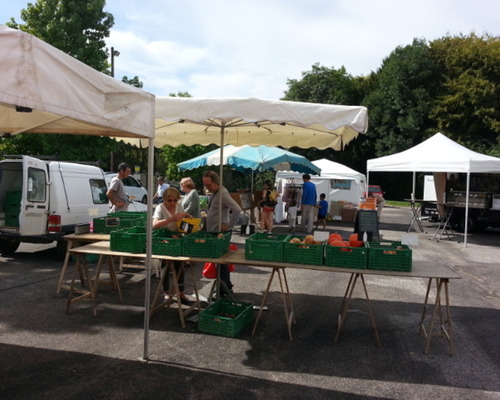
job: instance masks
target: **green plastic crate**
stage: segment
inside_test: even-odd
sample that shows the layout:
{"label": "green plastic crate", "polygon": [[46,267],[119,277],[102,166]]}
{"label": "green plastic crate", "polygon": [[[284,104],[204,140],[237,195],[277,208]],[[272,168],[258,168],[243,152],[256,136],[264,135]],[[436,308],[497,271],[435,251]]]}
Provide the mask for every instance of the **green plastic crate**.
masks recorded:
{"label": "green plastic crate", "polygon": [[368,253],[368,249],[364,247],[356,247],[344,246],[346,247],[326,245],[325,248],[325,265],[335,267],[344,268],[367,269]]}
{"label": "green plastic crate", "polygon": [[199,314],[198,327],[199,331],[216,335],[231,337],[236,337],[247,326],[252,322],[253,316],[253,305],[249,303],[237,302],[223,299],[214,303]]}
{"label": "green plastic crate", "polygon": [[144,222],[141,218],[121,217],[116,216],[112,216],[95,218],[93,220],[93,232],[95,233],[108,234],[114,231],[125,229],[133,227],[143,227],[145,226]]}
{"label": "green plastic crate", "polygon": [[284,247],[284,243],[290,239],[291,235],[277,234],[255,233],[245,241],[245,259],[270,261],[283,262]]}
{"label": "green plastic crate", "polygon": [[22,192],[20,191],[6,191],[5,196],[4,205],[7,206],[20,206],[22,196]]}
{"label": "green plastic crate", "polygon": [[183,248],[183,255],[193,257],[219,258],[229,250],[231,236],[231,232],[216,233],[199,231],[194,233],[189,234],[184,237]]}
{"label": "green plastic crate", "polygon": [[152,250],[153,254],[160,255],[179,256],[183,255],[183,237],[178,233],[176,233],[165,230],[161,229],[163,230],[156,231],[154,236],[152,240]]}
{"label": "green plastic crate", "polygon": [[19,213],[15,214],[5,214],[5,225],[8,226],[19,227]]}
{"label": "green plastic crate", "polygon": [[144,253],[146,245],[146,232],[145,228],[141,227],[134,227],[132,228],[110,232],[110,249],[113,251],[127,252],[134,253]]}
{"label": "green plastic crate", "polygon": [[[324,262],[324,253],[325,247],[324,243],[320,244],[291,243],[288,241],[284,243],[284,254],[283,261],[291,263],[307,264],[322,265]],[[303,240],[302,236],[297,238]],[[294,236],[290,236],[291,240]]]}
{"label": "green plastic crate", "polygon": [[402,245],[401,242],[395,241],[384,241],[380,242],[369,242],[368,257],[368,269],[400,271],[412,271],[412,250],[406,245]]}
{"label": "green plastic crate", "polygon": [[147,216],[147,212],[133,211],[118,211],[116,212],[107,214],[108,217],[117,217],[133,219],[141,219],[146,220]]}

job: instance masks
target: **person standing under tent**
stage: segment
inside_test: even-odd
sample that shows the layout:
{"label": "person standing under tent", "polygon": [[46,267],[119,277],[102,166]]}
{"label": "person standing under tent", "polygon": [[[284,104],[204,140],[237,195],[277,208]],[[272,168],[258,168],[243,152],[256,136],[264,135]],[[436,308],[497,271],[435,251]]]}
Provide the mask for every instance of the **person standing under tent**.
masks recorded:
{"label": "person standing under tent", "polygon": [[185,194],[185,195],[182,201],[182,205],[185,211],[187,212],[195,218],[201,218],[200,205],[199,196],[197,190],[196,192],[194,181],[189,177],[185,177],[180,181],[181,189]]}
{"label": "person standing under tent", "polygon": [[288,203],[287,208],[287,215],[289,227],[289,231],[292,233],[295,233],[295,229],[297,214],[298,209],[296,200],[292,200]]}
{"label": "person standing under tent", "polygon": [[118,165],[118,171],[117,175],[112,178],[109,188],[106,194],[110,202],[111,212],[124,211],[128,211],[128,207],[129,201],[122,180],[128,177],[131,173],[131,167],[127,163],[123,162]]}
{"label": "person standing under tent", "polygon": [[[232,230],[240,217],[241,209],[237,202],[232,198],[226,188],[221,186],[220,177],[215,171],[206,171],[203,177],[203,184],[207,190],[212,194],[209,202],[206,219],[206,231],[211,232],[223,232]],[[230,279],[230,273],[228,264],[220,264],[220,278],[230,292],[229,294],[224,287],[220,288],[219,296],[224,297],[231,293],[233,285]],[[221,222],[219,227],[219,219]]]}
{"label": "person standing under tent", "polygon": [[320,221],[323,225],[323,229],[326,230],[326,219],[328,211],[328,203],[325,199],[326,197],[325,193],[321,193],[320,196],[320,201],[318,205],[319,210],[318,213],[316,225],[316,229],[318,229]]}
{"label": "person standing under tent", "polygon": [[157,190],[153,198],[153,203],[158,204],[160,204],[162,201],[164,191],[169,188],[169,184],[168,184],[164,182],[164,178],[160,176],[157,180],[158,185]]}
{"label": "person standing under tent", "polygon": [[261,223],[261,229],[265,232],[271,233],[273,228],[274,212],[275,207],[277,203],[276,199],[277,195],[275,191],[272,188],[272,184],[270,180],[266,180],[263,185],[263,199],[259,202],[262,208]]}
{"label": "person standing under tent", "polygon": [[[184,211],[184,210],[180,203],[180,192],[175,188],[169,188],[163,192],[162,203],[155,208],[152,225],[153,229],[158,229],[162,228],[172,232],[178,232],[177,222],[181,221],[184,218],[189,218],[192,216]],[[184,293],[184,273],[181,271],[182,267],[183,261],[170,261],[162,260],[162,268],[165,268],[167,262],[173,262],[175,270],[179,274],[178,279],[178,285],[181,298],[176,301],[186,305],[191,305],[191,303],[186,297]],[[164,301],[169,302],[174,301],[170,288],[168,275],[163,279]]]}
{"label": "person standing under tent", "polygon": [[308,234],[312,234],[313,230],[314,214],[314,210],[316,206],[317,196],[316,188],[315,184],[311,182],[311,178],[309,174],[305,173],[302,177],[303,181],[303,189],[301,203],[301,226]]}

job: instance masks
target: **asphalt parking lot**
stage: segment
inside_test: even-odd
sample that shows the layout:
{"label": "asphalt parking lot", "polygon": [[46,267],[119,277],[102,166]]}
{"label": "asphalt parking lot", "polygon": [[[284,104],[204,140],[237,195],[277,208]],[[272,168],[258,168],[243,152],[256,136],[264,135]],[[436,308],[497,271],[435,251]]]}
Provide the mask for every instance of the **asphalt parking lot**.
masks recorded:
{"label": "asphalt parking lot", "polygon": [[[500,232],[494,230],[469,235],[467,248],[463,244],[463,235],[457,234],[452,240],[430,241],[436,226],[424,221],[425,233],[417,233],[418,245],[413,248],[413,260],[434,260],[445,263],[461,275],[462,279],[449,282],[456,355],[450,356],[447,341],[434,337],[429,355],[423,353],[424,341],[417,329],[427,284],[425,280],[369,276],[365,279],[375,312],[382,347],[378,349],[366,314],[362,290],[357,286],[351,312],[338,342],[334,341],[338,313],[349,275],[299,269],[287,271],[297,322],[293,329],[294,341],[288,339],[278,287],[273,286],[266,310],[254,337],[249,326],[236,339],[200,333],[195,322],[190,322],[182,329],[175,309],[163,309],[154,314],[150,322],[148,362],[144,362],[144,271],[126,266],[119,276],[125,302],[120,303],[115,293],[103,288],[98,295],[97,317],[92,316],[88,301],[77,303],[65,314],[66,292],[56,295],[56,286],[62,262],[56,260],[52,246],[22,245],[14,257],[0,257],[0,394],[1,400],[36,399],[380,399],[500,399],[500,393],[500,262]],[[232,276],[236,299],[258,304],[269,277],[270,269],[238,265]],[[384,239],[399,240],[411,217],[408,209],[386,207],[381,218],[380,231]],[[207,296],[213,282],[200,276],[202,265],[196,265],[194,270],[200,294]],[[328,232],[352,233],[353,224],[329,222]],[[245,237],[233,232],[233,241],[243,246]],[[278,225],[275,232],[287,232],[285,225]]]}

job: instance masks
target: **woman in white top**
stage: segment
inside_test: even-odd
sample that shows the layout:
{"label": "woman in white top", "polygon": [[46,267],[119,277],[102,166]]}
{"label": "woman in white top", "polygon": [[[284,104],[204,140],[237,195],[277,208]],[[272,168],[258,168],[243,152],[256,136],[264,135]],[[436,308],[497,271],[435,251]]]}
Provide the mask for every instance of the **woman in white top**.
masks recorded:
{"label": "woman in white top", "polygon": [[[177,223],[179,221],[183,218],[191,218],[191,215],[185,212],[179,201],[180,199],[180,194],[178,190],[172,187],[170,187],[163,192],[163,202],[156,207],[153,217],[153,229],[157,229],[162,228],[172,232],[178,232]],[[180,299],[178,299],[182,304],[189,305],[192,303],[185,297],[184,290],[184,275],[182,272],[179,276],[178,284],[180,293]],[[163,283],[163,287],[166,301],[172,301],[173,299],[170,293],[169,277],[165,276]],[[182,266],[182,261],[174,261],[174,267],[179,274]],[[166,261],[162,260],[162,269],[165,265]]]}

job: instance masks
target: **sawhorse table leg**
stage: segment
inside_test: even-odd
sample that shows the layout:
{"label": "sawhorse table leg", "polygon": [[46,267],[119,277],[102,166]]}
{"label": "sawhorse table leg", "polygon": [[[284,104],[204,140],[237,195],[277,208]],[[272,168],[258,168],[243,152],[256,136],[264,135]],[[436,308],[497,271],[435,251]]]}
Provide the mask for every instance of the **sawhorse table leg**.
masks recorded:
{"label": "sawhorse table leg", "polygon": [[163,290],[163,282],[169,272],[172,272],[174,284],[174,289],[177,301],[177,305],[181,327],[185,329],[185,318],[189,313],[195,309],[199,311],[201,309],[198,291],[196,285],[193,269],[193,263],[190,267],[190,274],[195,294],[195,302],[185,309],[182,306],[178,281],[180,275],[184,270],[184,264],[183,262],[178,272],[176,270],[173,261],[167,261],[165,268],[160,273],[160,279],[151,304],[149,317],[151,318],[156,311],[162,308],[169,308],[174,301],[173,299],[169,299],[168,301],[157,304],[161,293]]}
{"label": "sawhorse table leg", "polygon": [[266,288],[262,299],[257,317],[255,321],[254,326],[252,331],[252,335],[255,335],[256,330],[263,311],[265,307],[267,298],[269,293],[272,282],[276,273],[278,276],[283,303],[284,307],[285,319],[286,324],[290,341],[294,340],[293,339],[292,332],[292,324],[296,323],[292,300],[290,295],[289,288],[284,267],[278,268],[273,268]]}
{"label": "sawhorse table leg", "polygon": [[123,302],[122,292],[118,281],[114,267],[113,256],[104,256],[100,255],[98,263],[96,273],[94,280],[93,290],[96,295],[100,281],[100,275],[103,261],[103,257],[107,257],[109,276],[110,274],[110,281],[104,281],[112,285],[114,290],[117,291],[120,302]]}
{"label": "sawhorse table leg", "polygon": [[[419,325],[419,334],[425,336],[426,340],[425,339],[424,353],[428,354],[433,336],[438,336],[445,337],[450,346],[450,355],[455,355],[455,347],[453,337],[451,312],[449,298],[448,284],[449,280],[447,279],[436,278],[436,295],[433,312],[430,323],[429,330],[426,329],[425,324],[425,320],[427,312],[427,307],[433,278],[429,278],[424,304],[422,315]],[[443,315],[441,297],[443,293],[443,289],[444,287],[445,305],[444,304],[446,316],[444,320]],[[438,333],[435,332],[437,322],[439,325]]]}
{"label": "sawhorse table leg", "polygon": [[345,323],[346,317],[349,310],[349,306],[356,283],[358,278],[360,278],[363,285],[366,301],[367,308],[370,319],[374,332],[376,338],[377,346],[381,348],[381,344],[376,323],[370,299],[369,298],[367,289],[363,274],[357,273],[353,273],[350,277],[348,285],[345,292],[340,311],[338,317],[338,322],[337,329],[335,337],[335,342],[337,342],[341,331]]}
{"label": "sawhorse table leg", "polygon": [[[89,273],[88,268],[85,261],[82,262],[82,259],[86,256],[82,254],[76,254],[76,260],[75,267],[69,289],[68,297],[66,307],[66,313],[70,313],[69,312],[70,305],[74,303],[90,297],[92,306],[92,314],[96,317],[95,294],[92,285]],[[82,287],[86,281],[89,286],[89,290],[75,288],[76,275],[79,274],[81,278]],[[80,293],[79,297],[73,297],[74,292]]]}

